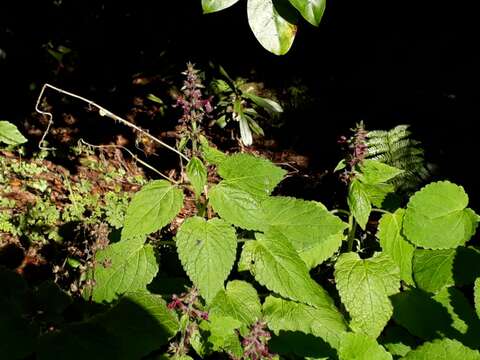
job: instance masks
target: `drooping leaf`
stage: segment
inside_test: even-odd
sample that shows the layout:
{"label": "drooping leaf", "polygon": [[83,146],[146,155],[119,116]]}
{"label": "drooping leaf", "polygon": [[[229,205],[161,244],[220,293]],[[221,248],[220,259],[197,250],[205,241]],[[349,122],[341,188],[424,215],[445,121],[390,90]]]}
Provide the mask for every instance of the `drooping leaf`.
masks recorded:
{"label": "drooping leaf", "polygon": [[315,26],[319,25],[324,13],[326,5],[326,0],[289,0],[292,5],[297,9],[304,18],[306,20],[311,24]]}
{"label": "drooping leaf", "polygon": [[429,359],[442,360],[451,360],[455,359],[462,360],[480,360],[480,353],[463,345],[458,341],[445,338],[447,339],[439,339],[425,343],[409,353],[401,359],[408,360],[425,360]]}
{"label": "drooping leaf", "polygon": [[277,334],[282,330],[287,331],[300,331],[306,334],[311,334],[324,340],[331,346],[338,349],[342,335],[347,331],[347,325],[341,313],[333,306],[326,306],[319,308],[315,308],[304,304],[291,301],[272,296],[268,296],[265,300],[263,307],[264,314],[269,328]]}
{"label": "drooping leaf", "polygon": [[474,289],[474,298],[475,308],[478,316],[480,319],[480,278],[478,278],[475,280]]}
{"label": "drooping leaf", "polygon": [[196,157],[192,157],[187,165],[186,170],[186,174],[194,189],[197,196],[198,197],[203,193],[203,189],[207,182],[207,170],[205,166],[201,160]]}
{"label": "drooping leaf", "polygon": [[225,180],[221,183],[227,184],[232,187],[249,193],[259,200],[268,197],[285,175],[286,171],[275,165],[271,162],[265,159],[247,154],[239,153],[230,156],[223,161],[218,167],[218,174]]}
{"label": "drooping leaf", "polygon": [[379,335],[392,315],[393,309],[389,296],[398,292],[400,284],[399,270],[397,266],[387,254],[383,253],[377,253],[374,257],[367,259],[362,259],[355,253],[343,253],[338,259],[335,266],[335,278],[337,286],[342,302],[345,306],[351,317],[350,327],[354,330],[368,335],[375,338]]}
{"label": "drooping leaf", "polygon": [[261,304],[257,292],[253,286],[245,281],[235,280],[228,282],[225,290],[220,290],[211,303],[209,309],[209,315],[230,316],[248,326],[252,324],[261,317]]}
{"label": "drooping leaf", "polygon": [[18,145],[27,142],[27,140],[20,132],[15,125],[7,121],[0,121],[0,143],[4,143],[8,145]]}
{"label": "drooping leaf", "polygon": [[418,246],[431,249],[442,249],[453,248],[463,244],[474,234],[477,225],[478,219],[477,215],[470,209],[466,208],[468,204],[468,198],[462,187],[458,186],[447,181],[442,181],[429,184],[413,195],[408,204],[404,219],[404,229],[406,238]]}
{"label": "drooping leaf", "polygon": [[381,337],[381,345],[385,347],[392,355],[397,356],[404,356],[410,351],[418,345],[418,340],[413,336],[404,328],[399,326],[393,325],[394,326],[388,325]]}
{"label": "drooping leaf", "polygon": [[240,0],[202,0],[202,6],[204,14],[206,14],[215,12],[223,10],[233,5],[239,1]]}
{"label": "drooping leaf", "polygon": [[374,185],[384,183],[392,179],[403,172],[403,170],[399,169],[376,160],[366,159],[368,160],[364,160],[360,168],[361,173],[359,176],[359,180],[365,184]]}
{"label": "drooping leaf", "polygon": [[95,259],[97,265],[94,269],[93,274],[94,284],[92,289],[86,289],[86,294],[91,296],[93,301],[98,302],[110,302],[122,294],[128,292],[145,289],[147,284],[151,282],[158,270],[158,266],[152,245],[144,245],[145,238],[139,237],[127,240],[123,240],[117,243],[111,244],[104,249],[97,252]]}
{"label": "drooping leaf", "polygon": [[243,96],[251,100],[257,105],[272,113],[279,113],[283,112],[283,108],[276,102],[270,99],[261,97],[254,94],[250,92],[245,92],[244,91]]}
{"label": "drooping leaf", "polygon": [[403,219],[405,211],[404,209],[398,209],[394,214],[386,214],[380,219],[377,236],[379,239],[383,252],[390,256],[400,269],[400,278],[408,284],[413,285],[414,284],[412,276],[412,260],[414,252],[414,246],[404,238],[402,233]]}
{"label": "drooping leaf", "polygon": [[359,333],[346,333],[343,337],[338,353],[339,360],[354,360],[356,359],[361,360],[365,359],[374,360],[391,360],[392,356],[374,339],[365,334]]}
{"label": "drooping leaf", "polygon": [[332,300],[326,291],[310,277],[308,270],[305,264],[286,237],[276,232],[275,236],[268,234],[263,235],[259,234],[256,241],[248,241],[244,244],[239,265],[239,271],[249,270],[258,282],[273,291],[288,299],[294,300],[308,304],[318,308],[332,306]]}
{"label": "drooping leaf", "polygon": [[350,184],[347,199],[348,205],[352,214],[362,229],[365,229],[367,223],[370,215],[371,209],[371,203],[363,184],[357,180],[353,180]]}
{"label": "drooping leaf", "polygon": [[291,23],[281,16],[274,4],[273,0],[248,0],[247,7],[248,22],[256,38],[263,47],[269,51],[277,55],[282,55],[288,52],[294,40],[297,30],[297,26]]}
{"label": "drooping leaf", "polygon": [[122,239],[127,239],[136,236],[146,235],[159,230],[173,220],[183,206],[183,194],[181,190],[173,186],[167,180],[157,180],[151,182],[143,187],[133,198],[127,210],[124,227],[122,231]]}
{"label": "drooping leaf", "polygon": [[236,234],[234,228],[221,219],[215,218],[208,221],[199,217],[194,217],[186,219],[177,232],[176,243],[179,256],[183,266],[190,279],[198,288],[201,294],[205,299],[208,304],[223,287],[225,281],[231,270],[235,260],[237,243]]}

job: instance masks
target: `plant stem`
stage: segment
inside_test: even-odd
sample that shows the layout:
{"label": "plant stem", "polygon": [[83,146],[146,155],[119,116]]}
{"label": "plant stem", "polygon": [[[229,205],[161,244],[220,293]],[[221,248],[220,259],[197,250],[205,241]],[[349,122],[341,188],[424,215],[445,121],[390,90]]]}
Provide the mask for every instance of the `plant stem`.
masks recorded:
{"label": "plant stem", "polygon": [[347,251],[350,252],[353,250],[353,242],[355,235],[357,227],[357,223],[353,215],[350,215],[349,220],[349,231],[347,239]]}
{"label": "plant stem", "polygon": [[375,212],[385,214],[392,214],[392,213],[386,210],[381,209],[377,208],[373,208],[372,207],[371,212]]}
{"label": "plant stem", "polygon": [[329,212],[334,215],[337,214],[343,214],[349,216],[351,215],[349,211],[342,209],[334,209]]}

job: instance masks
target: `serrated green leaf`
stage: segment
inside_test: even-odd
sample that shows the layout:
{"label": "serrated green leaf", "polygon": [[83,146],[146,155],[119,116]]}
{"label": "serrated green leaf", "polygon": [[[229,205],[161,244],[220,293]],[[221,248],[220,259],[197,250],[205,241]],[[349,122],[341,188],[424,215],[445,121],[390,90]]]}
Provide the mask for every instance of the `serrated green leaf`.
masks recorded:
{"label": "serrated green leaf", "polygon": [[7,121],[0,121],[0,143],[4,143],[8,145],[18,145],[27,142],[27,140],[20,132],[15,125]]}
{"label": "serrated green leaf", "polygon": [[187,165],[186,169],[186,173],[188,178],[194,189],[197,196],[198,197],[203,193],[204,187],[207,183],[207,170],[205,166],[201,160],[196,157],[192,157]]}
{"label": "serrated green leaf", "polygon": [[210,146],[207,139],[202,135],[200,135],[199,139],[201,144],[202,156],[207,162],[211,164],[218,165],[226,159],[227,159],[227,155],[219,150]]}
{"label": "serrated green leaf", "polygon": [[244,281],[236,280],[228,282],[225,290],[220,290],[211,303],[209,309],[209,315],[230,316],[248,326],[252,324],[261,317],[261,304],[256,290],[252,285]]}
{"label": "serrated green leaf", "polygon": [[242,348],[236,329],[240,328],[242,324],[240,321],[228,316],[222,316],[214,315],[209,318],[210,323],[208,329],[210,333],[208,340],[213,346],[213,351],[218,351],[223,350],[231,353],[238,357],[239,357],[243,354]]}
{"label": "serrated green leaf", "polygon": [[455,284],[460,285],[464,285],[471,284],[480,273],[480,252],[473,248],[459,247],[454,249],[431,250],[417,249],[414,256],[413,267],[414,277],[418,287],[426,291],[435,293],[444,288]]}
{"label": "serrated green leaf", "polygon": [[359,180],[365,184],[374,185],[384,183],[392,179],[403,172],[403,170],[399,169],[376,160],[366,159],[368,160],[364,160],[360,167],[360,171]]}
{"label": "serrated green leaf", "polygon": [[404,219],[404,230],[406,238],[418,246],[431,249],[442,249],[453,248],[463,244],[471,238],[475,231],[478,221],[478,217],[471,209],[465,208],[468,204],[468,198],[462,187],[456,185],[446,181],[430,183],[412,196],[408,204]]}
{"label": "serrated green leaf", "polygon": [[328,237],[327,239],[317,243],[317,244],[312,247],[296,250],[309,269],[311,269],[319,265],[334,255],[340,247],[345,237],[344,233],[340,233]]}
{"label": "serrated green leaf", "polygon": [[204,14],[206,14],[215,12],[223,10],[233,5],[239,1],[240,0],[202,0],[202,6]]}
{"label": "serrated green leaf", "polygon": [[362,333],[346,333],[343,337],[338,353],[339,360],[390,360],[393,358],[382,346],[378,344],[376,340]]}
{"label": "serrated green leaf", "polygon": [[381,337],[381,345],[385,347],[392,355],[397,356],[404,356],[410,351],[417,346],[418,340],[410,334],[407,330],[402,327],[394,325],[388,325],[385,330]]}
{"label": "serrated green leaf", "polygon": [[479,318],[480,318],[480,278],[478,278],[475,280],[474,287],[474,302],[476,311]]}
{"label": "serrated green leaf", "polygon": [[244,91],[243,96],[251,100],[257,105],[272,113],[281,113],[283,112],[283,108],[276,102],[270,99],[261,97],[249,92],[245,92]]}
{"label": "serrated green leaf", "polygon": [[332,305],[319,308],[315,308],[304,304],[286,300],[272,296],[268,296],[265,300],[263,307],[264,314],[269,328],[277,334],[282,330],[287,331],[300,331],[306,334],[311,334],[322,339],[334,348],[338,349],[342,334],[347,331],[347,325],[341,313]]}
{"label": "serrated green leaf", "polygon": [[221,218],[230,223],[239,227],[250,230],[259,230],[263,227],[260,204],[252,195],[244,191],[237,189],[222,182],[211,188],[209,192],[209,202],[215,211],[219,214]]}
{"label": "serrated green leaf", "polygon": [[199,217],[193,217],[185,220],[177,232],[176,241],[177,248],[180,259],[185,270],[191,280],[198,288],[201,294],[208,304],[223,287],[224,283],[232,268],[236,255],[237,240],[234,228],[221,219],[215,218],[208,221]]}
{"label": "serrated green leaf", "polygon": [[338,259],[335,266],[335,278],[337,286],[341,299],[352,319],[350,325],[353,330],[361,332],[375,338],[380,334],[393,313],[393,307],[388,297],[398,292],[400,284],[399,270],[397,266],[387,254],[383,253],[377,253],[371,258],[363,260],[355,253],[351,252],[342,254]]}
{"label": "serrated green leaf", "polygon": [[179,212],[183,205],[183,194],[181,190],[173,186],[167,180],[157,180],[151,182],[143,187],[133,198],[127,210],[124,227],[122,231],[122,239],[127,239],[136,236],[146,235],[159,230],[172,221]]}
{"label": "serrated green leaf", "polygon": [[277,55],[283,55],[288,52],[294,40],[297,30],[297,26],[291,23],[286,19],[280,15],[272,0],[248,0],[247,5],[247,12],[249,25],[260,44],[269,51]]}
{"label": "serrated green leaf", "polygon": [[363,184],[363,188],[367,195],[371,203],[378,208],[382,208],[384,204],[383,204],[385,199],[387,195],[395,191],[395,187],[391,184],[384,183],[380,184],[372,185],[367,184]]}
{"label": "serrated green leaf", "polygon": [[119,351],[118,360],[124,360],[139,359],[167,343],[169,339],[175,335],[179,329],[179,325],[178,320],[174,312],[167,308],[166,302],[158,295],[151,294],[146,291],[134,292],[125,294],[115,306],[107,312],[99,316],[95,321],[104,327],[110,334],[114,335],[118,342],[116,347]]}
{"label": "serrated green leaf", "polygon": [[365,229],[367,223],[370,215],[371,209],[371,203],[368,195],[365,189],[363,184],[357,180],[354,180],[350,183],[347,200],[349,208],[352,214],[362,229]]}
{"label": "serrated green leaf", "polygon": [[151,282],[158,270],[158,266],[152,245],[144,245],[145,238],[137,237],[109,245],[103,250],[98,251],[95,258],[96,266],[93,272],[94,285],[92,289],[87,289],[87,294],[91,294],[92,300],[96,302],[110,302],[122,294],[128,292],[145,289],[147,284]]}
{"label": "serrated green leaf", "polygon": [[258,234],[258,240],[245,242],[239,264],[239,270],[249,270],[258,282],[273,291],[288,299],[299,301],[319,308],[332,306],[333,302],[329,295],[321,286],[311,279],[307,267],[303,261],[299,256],[287,238],[278,233],[274,234],[269,233],[264,235]]}
{"label": "serrated green leaf", "polygon": [[400,278],[408,284],[412,285],[414,284],[412,276],[412,261],[415,247],[405,239],[402,234],[403,219],[405,211],[404,209],[398,209],[394,214],[384,214],[380,220],[377,235],[379,239],[383,252],[390,256],[400,269]]}
{"label": "serrated green leaf", "polygon": [[324,13],[326,5],[326,0],[288,0],[300,13],[304,18],[306,20],[311,24],[315,26],[319,25]]}
{"label": "serrated green leaf", "polygon": [[451,360],[455,359],[462,360],[480,360],[480,353],[465,346],[456,340],[448,339],[438,339],[431,342],[425,343],[409,353],[401,359],[408,360],[428,360],[432,359],[439,360]]}
{"label": "serrated green leaf", "polygon": [[224,179],[223,183],[235,188],[249,193],[259,200],[265,198],[270,195],[273,190],[283,178],[287,172],[266,159],[247,154],[238,153],[230,156],[220,163],[217,170],[219,175]]}

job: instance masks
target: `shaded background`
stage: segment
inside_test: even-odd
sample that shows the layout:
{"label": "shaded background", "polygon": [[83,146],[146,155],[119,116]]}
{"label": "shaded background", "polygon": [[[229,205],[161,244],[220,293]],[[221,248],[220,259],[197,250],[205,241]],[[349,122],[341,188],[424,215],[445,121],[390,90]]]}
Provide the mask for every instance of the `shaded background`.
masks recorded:
{"label": "shaded background", "polygon": [[[373,2],[347,1],[328,1],[323,21],[318,29],[302,22],[292,49],[286,56],[278,57],[267,52],[258,44],[248,26],[244,0],[226,11],[202,16],[200,0],[151,1],[139,0],[122,4],[118,1],[39,0],[30,2],[2,1],[0,8],[0,118],[19,123],[32,112],[39,87],[47,81],[91,98],[121,115],[131,103],[132,79],[135,74],[177,74],[189,60],[204,68],[209,61],[223,64],[233,76],[244,76],[256,81],[264,81],[267,87],[281,89],[296,81],[308,87],[313,103],[291,118],[277,135],[285,145],[314,158],[319,166],[330,167],[338,161],[337,138],[362,119],[369,129],[387,129],[399,124],[412,124],[413,137],[424,142],[428,161],[436,167],[436,177],[449,179],[465,186],[474,204],[480,204],[474,173],[478,138],[480,60],[477,54],[479,27],[473,5],[455,3],[423,2],[407,3],[403,1]],[[74,51],[73,69],[61,70],[46,50],[49,44],[67,46]],[[98,126],[108,128],[109,123],[101,122]]]}

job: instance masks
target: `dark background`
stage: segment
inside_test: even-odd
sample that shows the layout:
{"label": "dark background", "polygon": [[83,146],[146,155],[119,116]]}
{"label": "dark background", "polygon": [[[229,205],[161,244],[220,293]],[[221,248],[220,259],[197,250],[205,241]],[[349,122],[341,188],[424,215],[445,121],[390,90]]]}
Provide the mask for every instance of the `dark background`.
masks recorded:
{"label": "dark background", "polygon": [[[0,7],[0,56],[0,118],[18,123],[32,111],[41,84],[48,81],[93,99],[120,114],[128,108],[133,74],[177,74],[188,60],[202,67],[211,60],[225,66],[234,76],[248,76],[256,81],[264,81],[267,87],[282,88],[297,78],[310,89],[314,104],[288,121],[280,134],[285,144],[321,160],[326,167],[336,163],[336,138],[363,119],[369,128],[387,129],[398,124],[411,124],[415,138],[424,142],[428,161],[436,167],[436,177],[449,179],[465,186],[474,204],[479,204],[475,172],[478,137],[480,61],[477,53],[479,29],[478,14],[468,2],[392,1],[328,1],[323,21],[318,29],[302,22],[292,49],[286,56],[278,57],[267,52],[258,44],[248,26],[244,0],[226,11],[202,16],[200,0],[150,1],[64,1],[2,1]],[[49,43],[68,46],[76,52],[74,71],[59,72],[44,48]]]}

